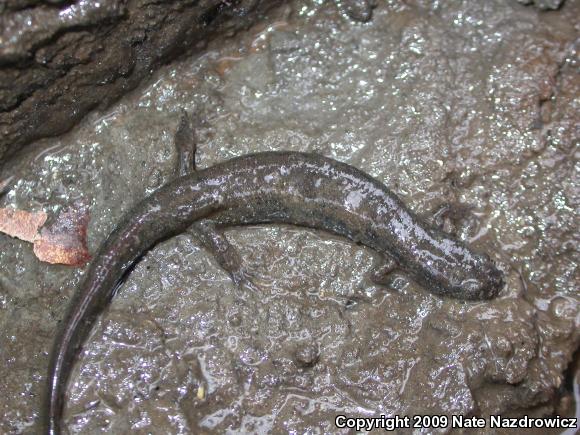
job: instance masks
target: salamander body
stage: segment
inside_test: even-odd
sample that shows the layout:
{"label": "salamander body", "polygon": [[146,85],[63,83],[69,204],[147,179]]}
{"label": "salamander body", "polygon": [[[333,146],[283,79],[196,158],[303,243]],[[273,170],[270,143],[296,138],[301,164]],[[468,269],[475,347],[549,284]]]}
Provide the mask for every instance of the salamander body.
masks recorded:
{"label": "salamander body", "polygon": [[488,299],[497,295],[502,286],[502,274],[487,255],[475,253],[465,245],[439,230],[424,223],[381,183],[356,168],[322,156],[292,152],[268,152],[239,157],[179,178],[158,190],[135,207],[108,238],[91,264],[72,304],[60,334],[57,338],[49,370],[47,406],[45,421],[47,433],[59,434],[66,387],[73,363],[96,318],[109,302],[123,277],[143,254],[160,241],[184,231],[199,220],[208,219],[224,226],[265,223],[284,223],[320,229],[345,237],[390,257],[415,280],[436,294],[469,300]]}

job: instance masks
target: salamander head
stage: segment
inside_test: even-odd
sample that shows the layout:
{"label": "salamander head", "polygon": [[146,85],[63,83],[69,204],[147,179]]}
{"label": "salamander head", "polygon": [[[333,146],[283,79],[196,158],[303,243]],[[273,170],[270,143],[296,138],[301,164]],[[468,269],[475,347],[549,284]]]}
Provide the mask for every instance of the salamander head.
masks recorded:
{"label": "salamander head", "polygon": [[468,300],[478,300],[491,299],[498,295],[504,284],[503,274],[496,266],[489,256],[485,254],[471,254],[469,264],[452,272],[450,282],[448,287],[450,291],[450,296]]}

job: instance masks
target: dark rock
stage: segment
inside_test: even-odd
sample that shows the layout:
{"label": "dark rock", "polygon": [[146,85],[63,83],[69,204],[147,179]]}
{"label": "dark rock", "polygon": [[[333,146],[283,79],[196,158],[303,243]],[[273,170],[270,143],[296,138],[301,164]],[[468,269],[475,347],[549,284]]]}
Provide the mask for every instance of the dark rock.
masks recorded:
{"label": "dark rock", "polygon": [[36,139],[60,134],[68,130],[92,109],[105,107],[149,77],[155,69],[182,54],[204,48],[206,41],[218,34],[232,33],[247,27],[269,7],[279,4],[282,0],[204,0],[188,2],[170,1],[161,3],[142,0],[127,2],[120,0],[103,0],[99,2],[23,0],[8,0],[0,8],[0,161]]}
{"label": "dark rock", "polygon": [[556,10],[560,8],[564,2],[564,0],[518,0],[518,2],[525,5],[529,5],[534,4],[538,8],[544,10]]}
{"label": "dark rock", "polygon": [[342,0],[338,2],[340,9],[350,18],[355,21],[360,22],[368,22],[372,17],[372,12],[376,5],[375,0]]}

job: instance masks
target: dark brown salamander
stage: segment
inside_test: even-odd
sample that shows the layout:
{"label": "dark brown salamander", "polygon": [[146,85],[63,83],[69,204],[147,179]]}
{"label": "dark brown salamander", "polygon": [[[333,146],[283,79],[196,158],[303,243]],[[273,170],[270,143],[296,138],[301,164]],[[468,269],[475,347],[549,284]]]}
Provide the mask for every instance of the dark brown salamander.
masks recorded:
{"label": "dark brown salamander", "polygon": [[441,295],[471,300],[492,298],[497,295],[502,285],[502,275],[488,256],[475,253],[462,243],[444,233],[421,222],[397,197],[378,181],[352,166],[317,155],[293,152],[266,152],[236,158],[179,178],[158,190],[135,207],[108,238],[91,264],[72,304],[52,356],[48,382],[48,408],[45,423],[49,434],[59,433],[67,383],[75,358],[96,318],[109,303],[124,276],[143,254],[162,240],[185,231],[199,220],[208,219],[222,226],[267,223],[285,223],[325,230],[345,237],[391,257],[417,281],[433,292]]}

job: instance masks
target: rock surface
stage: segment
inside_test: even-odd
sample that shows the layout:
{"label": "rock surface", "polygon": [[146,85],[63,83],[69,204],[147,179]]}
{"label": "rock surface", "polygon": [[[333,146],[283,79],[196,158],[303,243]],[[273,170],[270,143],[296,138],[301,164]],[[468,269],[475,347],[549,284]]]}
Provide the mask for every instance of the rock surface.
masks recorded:
{"label": "rock surface", "polygon": [[126,1],[121,0],[25,1],[8,0],[0,5],[0,161],[34,139],[61,134],[68,130],[92,109],[104,108],[147,78],[161,65],[186,52],[199,51],[216,33],[223,34],[245,28],[278,0],[236,0],[231,2],[219,0],[153,2],[148,0]]}
{"label": "rock surface", "polygon": [[[186,52],[200,51],[213,36],[243,29],[253,22],[267,9],[284,0],[214,0],[154,2],[143,0],[128,2],[121,0],[103,0],[96,2],[85,0],[7,0],[0,4],[0,162],[34,140],[63,133],[70,129],[90,111],[97,108],[103,109],[146,79],[161,65]],[[336,0],[338,6],[352,21],[364,23],[371,19],[376,0]],[[564,0],[517,0],[524,4],[534,4],[541,9],[558,9]]]}

